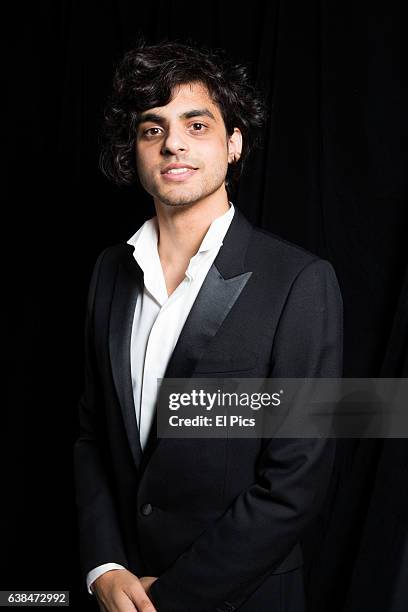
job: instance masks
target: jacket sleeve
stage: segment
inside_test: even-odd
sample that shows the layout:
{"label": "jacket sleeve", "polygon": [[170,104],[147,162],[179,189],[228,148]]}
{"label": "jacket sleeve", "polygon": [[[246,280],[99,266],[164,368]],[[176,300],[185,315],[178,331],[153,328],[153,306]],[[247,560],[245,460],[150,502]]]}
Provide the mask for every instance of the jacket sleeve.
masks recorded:
{"label": "jacket sleeve", "polygon": [[[304,529],[319,510],[325,495],[333,466],[335,439],[265,439],[257,471],[257,481],[238,496],[222,517],[204,532],[151,587],[151,597],[159,612],[202,612],[207,611],[229,612],[239,607],[263,581],[286,557],[298,541]],[[314,260],[305,267],[294,280],[281,315],[273,343],[270,376],[279,378],[302,377],[340,377],[342,373],[342,302],[335,274],[330,264],[323,260]]]}
{"label": "jacket sleeve", "polygon": [[85,328],[85,388],[79,403],[79,436],[74,445],[74,469],[76,500],[78,514],[81,567],[84,579],[89,571],[98,566],[107,563],[115,563],[128,567],[109,479],[102,449],[103,447],[104,433],[102,413],[103,407],[101,402],[94,348],[93,323],[94,302],[98,279],[105,251],[99,256],[94,269],[89,289]]}

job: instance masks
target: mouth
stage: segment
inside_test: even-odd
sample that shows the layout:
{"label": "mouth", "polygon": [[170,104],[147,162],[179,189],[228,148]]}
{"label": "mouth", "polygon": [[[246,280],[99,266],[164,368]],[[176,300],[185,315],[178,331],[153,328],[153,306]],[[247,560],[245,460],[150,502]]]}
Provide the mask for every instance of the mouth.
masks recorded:
{"label": "mouth", "polygon": [[176,181],[181,181],[192,176],[198,169],[189,165],[175,164],[171,164],[165,168],[161,171],[161,175],[165,180]]}

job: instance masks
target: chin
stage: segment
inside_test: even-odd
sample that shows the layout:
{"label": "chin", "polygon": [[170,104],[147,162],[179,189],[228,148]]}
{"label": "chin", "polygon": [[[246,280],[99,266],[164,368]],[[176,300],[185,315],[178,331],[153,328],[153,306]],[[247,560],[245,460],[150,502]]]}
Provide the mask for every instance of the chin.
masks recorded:
{"label": "chin", "polygon": [[174,207],[181,207],[190,205],[195,203],[198,200],[184,199],[176,200],[170,199],[172,200],[165,199],[161,199],[161,201],[165,206]]}
{"label": "chin", "polygon": [[203,198],[206,195],[201,193],[194,194],[190,192],[189,193],[169,194],[157,194],[157,198],[166,206],[175,207],[187,206],[193,204]]}

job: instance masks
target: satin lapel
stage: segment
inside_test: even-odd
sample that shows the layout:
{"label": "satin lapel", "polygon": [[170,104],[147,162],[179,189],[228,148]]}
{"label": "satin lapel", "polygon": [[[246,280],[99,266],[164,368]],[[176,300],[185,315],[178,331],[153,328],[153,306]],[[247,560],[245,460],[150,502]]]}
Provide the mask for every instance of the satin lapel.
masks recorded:
{"label": "satin lapel", "polygon": [[233,219],[225,237],[221,248],[205,279],[187,318],[167,367],[165,377],[172,378],[187,378],[191,376],[197,363],[210,341],[216,334],[221,325],[238,298],[252,274],[245,266],[245,257],[247,248],[253,228],[237,208]]}
{"label": "satin lapel", "polygon": [[179,377],[188,378],[193,374],[196,365],[210,341],[215,335],[252,274],[252,272],[247,272],[229,279],[224,279],[214,263],[208,273],[187,319],[166,370],[165,377],[170,378],[175,378]]}
{"label": "satin lapel", "polygon": [[113,297],[109,330],[109,345],[112,370],[113,377],[122,412],[129,444],[136,466],[140,465],[141,455],[141,450],[139,433],[136,418],[131,377],[130,351],[131,335],[134,312],[137,299],[142,289],[143,277],[140,269],[135,262],[131,253],[128,254],[133,259],[129,261],[124,260],[120,263]]}

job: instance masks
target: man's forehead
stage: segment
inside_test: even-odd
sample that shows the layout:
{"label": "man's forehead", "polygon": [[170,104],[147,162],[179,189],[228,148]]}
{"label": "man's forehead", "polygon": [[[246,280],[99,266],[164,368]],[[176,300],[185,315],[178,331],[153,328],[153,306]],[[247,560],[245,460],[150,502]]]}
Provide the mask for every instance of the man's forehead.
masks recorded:
{"label": "man's forehead", "polygon": [[210,115],[215,121],[222,116],[218,107],[212,99],[210,94],[206,86],[199,82],[190,82],[192,83],[181,84],[174,87],[172,91],[172,96],[168,104],[147,109],[142,113],[142,117],[153,112],[158,115],[165,115],[168,113],[181,115],[189,111],[202,109],[208,110]]}
{"label": "man's forehead", "polygon": [[200,81],[195,81],[191,82],[185,83],[175,85],[172,90],[172,100],[179,95],[184,95],[188,97],[200,96],[205,98],[211,101],[211,96],[209,91],[206,85]]}

